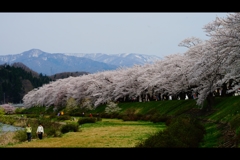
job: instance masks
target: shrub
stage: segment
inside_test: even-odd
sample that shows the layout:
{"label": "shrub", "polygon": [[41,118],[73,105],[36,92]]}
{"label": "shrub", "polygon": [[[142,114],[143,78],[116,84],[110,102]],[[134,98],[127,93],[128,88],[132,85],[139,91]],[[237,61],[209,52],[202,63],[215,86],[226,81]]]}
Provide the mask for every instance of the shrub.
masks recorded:
{"label": "shrub", "polygon": [[78,111],[74,111],[76,110],[73,111],[68,115],[73,116],[78,116],[82,117],[83,113],[82,115],[82,112]]}
{"label": "shrub", "polygon": [[62,125],[61,131],[63,134],[69,132],[77,132],[79,128],[79,124],[77,123],[70,123],[68,124],[67,124],[63,126]]}
{"label": "shrub", "polygon": [[13,138],[18,141],[21,142],[23,142],[27,140],[27,138],[26,131],[24,130],[17,130],[14,137]]}
{"label": "shrub", "polygon": [[5,113],[4,109],[2,108],[0,108],[0,115],[4,115]]}
{"label": "shrub", "polygon": [[159,114],[160,113],[158,113],[154,114],[151,118],[150,116],[149,120],[154,123],[161,122],[165,122],[169,119],[168,116]]}
{"label": "shrub", "polygon": [[128,108],[128,110],[127,108],[123,114],[122,119],[125,121],[133,121],[137,119],[137,116],[135,115],[136,109],[132,108]]}
{"label": "shrub", "polygon": [[46,135],[56,137],[61,137],[62,136],[62,132],[59,130],[53,129],[55,128],[51,128],[48,130],[48,134]]}
{"label": "shrub", "polygon": [[198,147],[198,146],[203,139],[205,133],[205,129],[203,125],[202,125],[195,119],[188,117],[179,117],[171,120],[171,122],[168,127],[163,131],[156,133],[145,140],[136,145],[136,147],[140,147],[143,148],[145,147],[150,148],[161,147],[165,147],[169,148],[174,147],[188,148],[193,147],[193,148]]}
{"label": "shrub", "polygon": [[179,140],[171,136],[171,134],[166,130],[165,130],[154,134],[144,141],[137,144],[136,147],[139,148],[172,148],[187,147],[186,144],[182,144]]}
{"label": "shrub", "polygon": [[96,118],[92,117],[85,117],[83,118],[79,118],[78,123],[79,125],[87,123],[95,123],[96,122]]}
{"label": "shrub", "polygon": [[70,120],[71,118],[71,116],[67,115],[63,115],[61,116],[57,116],[57,119],[60,120]]}
{"label": "shrub", "polygon": [[135,121],[139,120],[139,117],[136,115],[123,115],[122,118],[123,121]]}
{"label": "shrub", "polygon": [[57,115],[53,113],[51,114],[50,114],[49,118],[52,119],[57,118]]}
{"label": "shrub", "polygon": [[21,108],[19,107],[15,109],[15,113],[18,114],[22,114],[22,113],[24,109],[25,108]]}
{"label": "shrub", "polygon": [[26,114],[27,118],[39,118],[39,114],[27,114],[27,116]]}
{"label": "shrub", "polygon": [[111,118],[111,114],[107,113],[102,113],[101,116],[103,118]]}
{"label": "shrub", "polygon": [[205,130],[203,126],[195,119],[187,117],[180,117],[175,119],[174,119],[167,129],[171,134],[172,136],[176,138],[184,144],[185,144],[189,147],[198,147],[199,143],[200,143],[204,136]]}

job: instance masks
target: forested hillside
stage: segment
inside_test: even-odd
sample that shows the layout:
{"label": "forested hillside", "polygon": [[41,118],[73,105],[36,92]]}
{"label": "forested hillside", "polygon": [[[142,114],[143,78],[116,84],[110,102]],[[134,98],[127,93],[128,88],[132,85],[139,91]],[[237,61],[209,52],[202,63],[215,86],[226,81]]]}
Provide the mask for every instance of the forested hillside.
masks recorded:
{"label": "forested hillside", "polygon": [[50,81],[54,81],[58,79],[61,79],[66,78],[71,76],[73,77],[82,76],[80,75],[88,74],[88,72],[68,72],[58,73],[50,76],[44,75],[41,73],[39,74],[28,67],[22,63],[18,62],[11,65],[8,64],[0,65],[0,104],[7,103],[22,103],[22,100],[23,96],[33,89],[36,88],[40,87],[44,84],[48,84]]}
{"label": "forested hillside", "polygon": [[42,86],[42,85],[50,82],[50,78],[41,74],[37,75],[36,72],[35,72],[31,70],[27,67],[22,64],[16,63],[17,64],[10,65],[6,64],[2,65],[0,65],[0,102],[1,104],[6,103],[18,103],[22,102],[22,99],[24,95],[34,88],[36,88]]}

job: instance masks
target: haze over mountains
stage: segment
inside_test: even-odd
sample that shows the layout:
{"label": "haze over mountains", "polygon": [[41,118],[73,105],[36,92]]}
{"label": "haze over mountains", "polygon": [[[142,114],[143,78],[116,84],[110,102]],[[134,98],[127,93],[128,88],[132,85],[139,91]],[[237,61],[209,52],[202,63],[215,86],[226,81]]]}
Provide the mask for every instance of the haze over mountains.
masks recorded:
{"label": "haze over mountains", "polygon": [[32,49],[18,54],[10,55],[0,55],[0,64],[12,64],[16,62],[20,62],[24,64],[31,69],[39,73],[45,74],[49,76],[57,73],[66,72],[86,72],[93,73],[108,70],[114,70],[120,67],[131,67],[136,64],[137,65],[142,65],[148,63],[152,63],[156,60],[161,59],[160,57],[151,55],[147,55],[132,53],[128,54],[124,53],[120,54],[114,54],[92,53],[86,53],[88,54],[80,53],[49,53],[42,51],[38,49]]}

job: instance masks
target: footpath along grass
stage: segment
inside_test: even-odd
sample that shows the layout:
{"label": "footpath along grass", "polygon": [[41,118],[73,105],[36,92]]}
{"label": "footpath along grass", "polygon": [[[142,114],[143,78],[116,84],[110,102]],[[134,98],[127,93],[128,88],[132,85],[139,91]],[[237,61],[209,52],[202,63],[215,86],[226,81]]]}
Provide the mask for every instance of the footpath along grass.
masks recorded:
{"label": "footpath along grass", "polygon": [[44,138],[42,140],[36,139],[30,142],[24,142],[12,145],[4,146],[7,148],[11,147],[18,148],[24,148],[22,147],[31,148],[41,147],[58,148],[80,148],[78,147],[85,148],[121,148],[119,147],[128,148],[135,147],[137,143],[147,138],[154,133],[164,129],[166,127],[164,123],[155,123],[143,121],[125,121],[118,119],[102,119],[102,121],[98,121],[95,123],[89,123],[81,125],[79,132],[69,132],[63,135],[62,137]]}

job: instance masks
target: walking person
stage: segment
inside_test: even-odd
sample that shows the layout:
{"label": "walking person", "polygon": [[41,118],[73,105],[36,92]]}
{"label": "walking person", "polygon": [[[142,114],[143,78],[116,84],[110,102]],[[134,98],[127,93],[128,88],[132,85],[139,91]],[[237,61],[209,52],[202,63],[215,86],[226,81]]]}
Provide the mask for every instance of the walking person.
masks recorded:
{"label": "walking person", "polygon": [[43,139],[42,138],[44,134],[44,129],[41,123],[40,123],[38,127],[36,132],[38,136],[39,139]]}
{"label": "walking person", "polygon": [[28,123],[26,127],[27,138],[28,142],[30,142],[32,137],[32,133],[31,135],[32,131],[32,129],[29,123]]}

